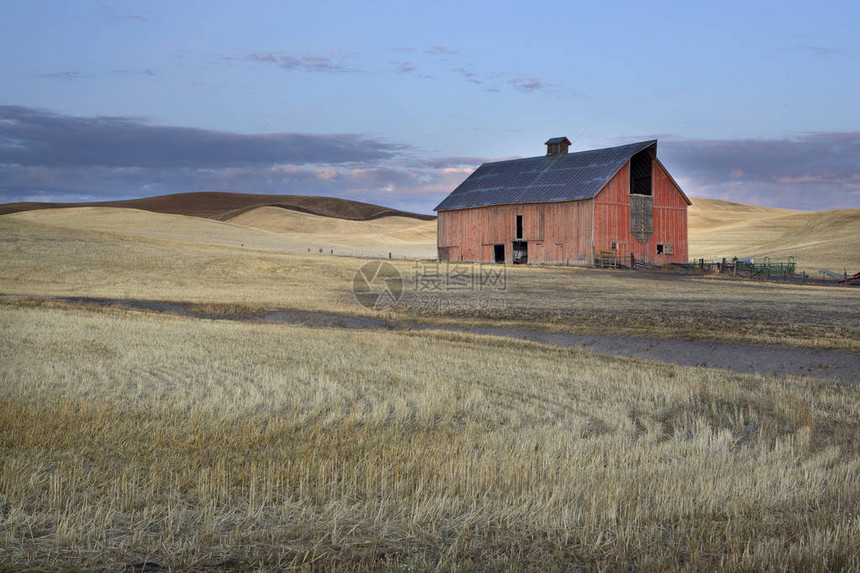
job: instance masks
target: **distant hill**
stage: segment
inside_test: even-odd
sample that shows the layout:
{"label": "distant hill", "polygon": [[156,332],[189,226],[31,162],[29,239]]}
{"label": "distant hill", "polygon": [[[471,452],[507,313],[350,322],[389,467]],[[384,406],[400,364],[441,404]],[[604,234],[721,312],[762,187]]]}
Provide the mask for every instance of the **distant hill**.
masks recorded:
{"label": "distant hill", "polygon": [[427,259],[436,257],[436,222],[401,216],[386,216],[371,220],[351,220],[317,215],[276,207],[259,207],[226,221],[128,208],[100,207],[73,207],[75,208],[30,210],[0,216],[0,233],[6,224],[30,229],[36,237],[50,229],[65,229],[84,237],[97,237],[99,241],[116,240],[116,244],[141,243],[162,245],[170,248],[182,245],[204,245],[282,251],[325,253],[354,256],[386,257]]}
{"label": "distant hill", "polygon": [[799,211],[749,205],[719,200],[694,198],[688,213],[689,235],[689,255],[691,260],[702,258],[716,260],[725,257],[768,257],[773,261],[786,261],[790,255],[795,257],[798,269],[814,274],[820,269],[855,272],[860,271],[860,209],[848,209],[821,211]]}
{"label": "distant hill", "polygon": [[[194,237],[196,233],[206,231],[201,241],[215,241],[220,232],[218,226],[201,227],[190,220],[159,218],[140,218],[132,209],[164,215],[179,215],[218,222],[234,229],[223,229],[231,237],[242,228],[277,234],[280,238],[269,236],[265,241],[256,235],[241,239],[246,245],[271,242],[281,248],[385,257],[391,251],[396,256],[434,258],[436,253],[436,217],[405,212],[381,206],[335,198],[322,197],[205,192],[180,194],[124,201],[77,204],[51,203],[23,203],[0,205],[0,215],[26,211],[13,217],[25,216],[28,221],[122,234],[133,228],[144,234],[156,232],[149,225],[157,225],[165,237]],[[752,257],[783,261],[793,255],[799,270],[815,275],[819,269],[851,273],[860,271],[860,209],[808,212],[749,205],[718,200],[694,198],[688,211],[690,260]],[[59,212],[56,208],[82,207]]]}
{"label": "distant hill", "polygon": [[75,203],[49,203],[25,202],[0,205],[0,215],[24,211],[78,207],[101,207],[138,209],[157,213],[174,214],[224,221],[260,207],[274,207],[334,218],[358,221],[365,221],[390,216],[407,217],[424,221],[435,220],[434,216],[407,212],[371,204],[330,197],[291,195],[269,195],[214,192],[194,192],[118,201]]}

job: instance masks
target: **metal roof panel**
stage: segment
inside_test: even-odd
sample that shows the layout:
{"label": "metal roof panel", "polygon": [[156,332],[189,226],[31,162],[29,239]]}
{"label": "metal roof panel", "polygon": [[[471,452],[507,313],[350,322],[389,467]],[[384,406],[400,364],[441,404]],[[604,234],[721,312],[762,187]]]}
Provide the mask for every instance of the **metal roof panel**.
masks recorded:
{"label": "metal roof panel", "polygon": [[656,145],[656,139],[622,146],[551,156],[542,156],[488,163],[484,163],[443,200],[434,210],[443,211],[506,204],[571,201],[593,198],[630,158],[640,151]]}

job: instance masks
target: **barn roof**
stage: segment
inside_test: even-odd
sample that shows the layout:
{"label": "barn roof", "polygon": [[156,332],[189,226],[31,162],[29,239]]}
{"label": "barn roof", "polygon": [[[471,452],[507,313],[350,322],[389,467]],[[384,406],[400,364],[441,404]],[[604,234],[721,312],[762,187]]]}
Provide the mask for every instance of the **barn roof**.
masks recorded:
{"label": "barn roof", "polygon": [[593,198],[633,155],[652,146],[656,152],[657,139],[615,147],[550,156],[543,156],[487,163],[483,164],[441,202],[434,210],[444,211],[494,205],[542,202],[558,202]]}

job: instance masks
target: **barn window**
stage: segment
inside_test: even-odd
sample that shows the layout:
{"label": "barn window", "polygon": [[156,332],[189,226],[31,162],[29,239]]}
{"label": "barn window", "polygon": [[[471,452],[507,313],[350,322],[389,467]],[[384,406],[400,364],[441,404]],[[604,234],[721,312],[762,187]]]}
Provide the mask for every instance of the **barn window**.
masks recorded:
{"label": "barn window", "polygon": [[652,196],[652,159],[647,150],[643,150],[633,156],[630,163],[630,194]]}
{"label": "barn window", "polygon": [[515,239],[522,239],[523,235],[523,219],[522,215],[516,215],[516,232]]}
{"label": "barn window", "polygon": [[657,244],[656,247],[656,254],[661,255],[659,254],[664,254],[664,245],[662,244]]}
{"label": "barn window", "polygon": [[668,255],[673,255],[673,245],[671,244],[667,244],[665,245],[664,246],[664,253]]}

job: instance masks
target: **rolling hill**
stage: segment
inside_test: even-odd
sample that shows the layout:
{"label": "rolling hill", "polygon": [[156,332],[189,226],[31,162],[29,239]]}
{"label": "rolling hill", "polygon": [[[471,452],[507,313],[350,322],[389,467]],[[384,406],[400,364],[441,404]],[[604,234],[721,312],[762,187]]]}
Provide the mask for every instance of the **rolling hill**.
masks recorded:
{"label": "rolling hill", "polygon": [[[234,244],[298,251],[322,252],[357,256],[431,258],[436,257],[436,225],[434,217],[400,211],[376,205],[326,197],[233,194],[229,193],[187,193],[126,201],[79,204],[53,204],[23,203],[0,205],[0,213],[47,225],[71,228],[79,227],[98,232],[209,244]],[[743,204],[711,199],[694,199],[689,211],[690,259],[718,260],[724,258],[768,257],[773,261],[784,261],[793,255],[798,269],[814,275],[820,269],[852,273],[860,270],[860,209],[806,212]]]}
{"label": "rolling hill", "polygon": [[810,212],[789,210],[743,204],[711,199],[694,199],[688,213],[690,250],[690,259],[716,260],[724,257],[757,258],[769,257],[773,261],[787,261],[791,255],[795,258],[798,269],[814,275],[820,269],[854,272],[860,270],[860,209],[848,209]]}
{"label": "rolling hill", "polygon": [[0,215],[33,210],[79,207],[103,207],[136,209],[153,212],[198,217],[223,221],[259,207],[270,206],[323,216],[362,221],[391,216],[409,217],[420,220],[435,220],[434,216],[406,212],[381,206],[338,198],[328,197],[292,195],[268,195],[218,192],[197,192],[193,193],[180,193],[154,197],[117,201],[78,203],[48,203],[26,202],[0,205]]}
{"label": "rolling hill", "polygon": [[351,256],[388,257],[418,259],[436,257],[436,222],[403,215],[391,215],[359,220],[313,214],[276,206],[256,207],[224,220],[130,208],[84,206],[27,210],[0,215],[0,225],[7,221],[58,229],[76,230],[112,238],[146,242],[233,247],[300,252],[320,252]]}

